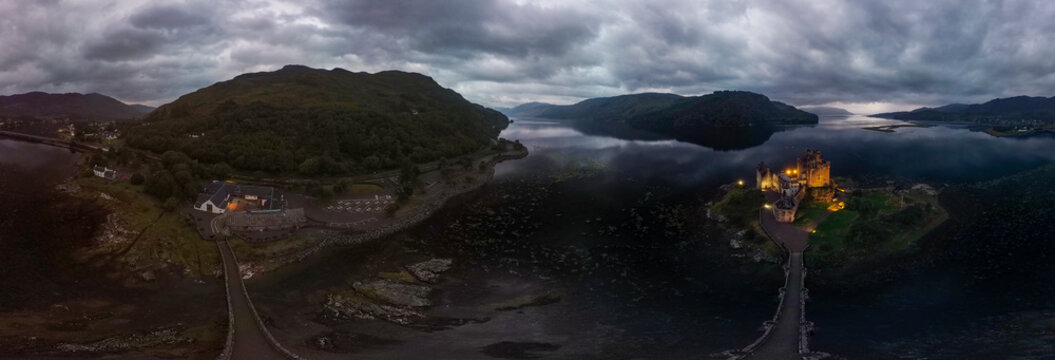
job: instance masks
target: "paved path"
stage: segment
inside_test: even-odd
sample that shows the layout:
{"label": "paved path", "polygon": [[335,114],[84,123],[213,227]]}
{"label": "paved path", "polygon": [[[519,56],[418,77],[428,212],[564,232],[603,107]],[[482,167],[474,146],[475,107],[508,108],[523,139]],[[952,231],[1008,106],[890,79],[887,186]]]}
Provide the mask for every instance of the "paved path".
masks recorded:
{"label": "paved path", "polygon": [[228,292],[228,300],[233,310],[234,319],[228,321],[233,321],[234,326],[232,359],[289,359],[286,355],[274,348],[268,340],[267,330],[261,328],[251,301],[246,295],[240,272],[232,250],[226,241],[218,241],[217,245],[221,254],[224,266],[225,280]]}
{"label": "paved path", "polygon": [[785,295],[780,306],[781,314],[769,337],[757,347],[748,359],[801,359],[799,353],[800,331],[800,320],[803,315],[803,309],[801,305],[802,297],[802,252],[795,252],[790,254],[788,263],[789,269]]}
{"label": "paved path", "polygon": [[[804,228],[776,221],[772,211],[762,210],[760,214],[761,226],[774,242],[781,244],[788,251],[787,274],[783,298],[778,309],[779,313],[772,327],[762,339],[751,349],[747,359],[804,359],[799,350],[808,350],[808,344],[802,342],[806,337],[801,333],[804,325],[804,273],[803,254],[808,246],[809,229],[813,229],[829,215],[830,211],[820,216]],[[765,191],[767,202],[772,204],[779,195],[770,191]]]}

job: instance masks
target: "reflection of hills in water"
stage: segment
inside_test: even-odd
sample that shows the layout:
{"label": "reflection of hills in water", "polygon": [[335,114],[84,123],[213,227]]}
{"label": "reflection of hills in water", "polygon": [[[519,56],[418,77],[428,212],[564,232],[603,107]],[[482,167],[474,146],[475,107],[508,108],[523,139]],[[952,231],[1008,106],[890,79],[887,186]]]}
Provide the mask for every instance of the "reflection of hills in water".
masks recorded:
{"label": "reflection of hills in water", "polygon": [[[586,121],[566,121],[562,122],[587,135],[595,135],[608,136],[626,140],[640,140],[651,141],[672,139],[684,142],[688,142],[719,151],[742,150],[762,145],[770,139],[773,134],[792,128],[788,126],[763,126],[741,127],[703,127],[690,132],[684,132],[674,135],[663,134],[632,128],[627,125]],[[809,126],[814,125],[797,125],[794,127]]]}

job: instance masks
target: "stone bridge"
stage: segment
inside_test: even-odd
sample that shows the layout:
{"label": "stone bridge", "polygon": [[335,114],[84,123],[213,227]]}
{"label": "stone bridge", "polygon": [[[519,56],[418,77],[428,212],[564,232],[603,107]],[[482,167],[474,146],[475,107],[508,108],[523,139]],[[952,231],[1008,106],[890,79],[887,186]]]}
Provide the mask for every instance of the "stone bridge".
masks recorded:
{"label": "stone bridge", "polygon": [[247,359],[251,360],[260,359],[303,359],[285,348],[272,336],[259,317],[245,288],[235,255],[226,240],[215,241],[222,257],[225,279],[225,289],[227,293],[229,322],[227,342],[223,351],[216,359],[222,360],[233,359]]}
{"label": "stone bridge", "polygon": [[[804,285],[806,271],[803,258],[808,246],[809,231],[826,218],[827,214],[820,217],[807,227],[802,228],[786,223],[777,222],[772,212],[762,209],[760,213],[760,223],[767,236],[786,251],[787,259],[784,265],[785,275],[785,284],[779,291],[780,302],[772,319],[763,323],[764,332],[756,341],[741,349],[730,353],[730,359],[784,359],[807,360],[824,358],[828,354],[811,352],[808,342],[813,326],[812,322],[806,321],[805,312],[805,303],[808,298],[808,291]],[[770,191],[766,191],[767,202],[772,203],[778,195]]]}

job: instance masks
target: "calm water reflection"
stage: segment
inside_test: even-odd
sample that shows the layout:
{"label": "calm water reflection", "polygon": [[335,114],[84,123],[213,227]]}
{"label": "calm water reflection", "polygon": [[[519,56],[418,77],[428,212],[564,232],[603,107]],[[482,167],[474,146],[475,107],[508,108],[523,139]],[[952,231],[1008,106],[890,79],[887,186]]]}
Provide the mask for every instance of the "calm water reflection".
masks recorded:
{"label": "calm water reflection", "polygon": [[[357,358],[375,359],[433,356],[464,359],[492,357],[480,349],[503,343],[513,355],[568,359],[648,358],[693,359],[745,345],[757,337],[760,323],[772,315],[782,274],[778,266],[734,256],[724,235],[700,226],[702,215],[697,211],[716,194],[718,185],[752,177],[757,162],[788,164],[806,148],[820,149],[833,164],[833,175],[884,184],[889,180],[958,184],[1001,177],[1055,162],[1055,138],[1007,139],[955,127],[901,128],[892,133],[859,129],[863,126],[900,124],[889,120],[852,117],[823,119],[819,126],[782,128],[756,147],[749,138],[734,151],[721,151],[686,142],[630,136],[632,140],[584,133],[566,124],[538,119],[519,119],[501,136],[521,141],[532,150],[527,158],[498,165],[494,182],[465,203],[453,206],[404,235],[383,240],[374,246],[337,250],[286,270],[257,279],[251,287],[264,294],[259,301],[279,318],[310,320],[318,308],[305,294],[354,281],[380,267],[422,256],[451,257],[458,264],[444,283],[437,310],[475,308],[515,289],[553,290],[561,294],[561,302],[520,311],[465,315],[490,319],[431,333],[361,323],[329,330],[361,332],[400,340],[395,344],[356,350]],[[943,285],[978,276],[969,269],[976,258],[967,256],[911,270],[915,280],[846,289],[832,285],[811,287],[810,319],[818,322],[817,348],[851,358],[896,358],[904,355],[962,359],[980,340],[964,340],[948,330],[967,323],[991,321],[995,309],[1009,315],[1036,310],[1044,295],[1031,296],[1033,308],[991,305],[997,300],[973,301],[958,296],[969,292],[976,300],[986,287],[977,283],[973,292]],[[934,351],[900,351],[914,335],[907,330],[925,327],[933,334],[928,343],[964,349],[951,358]],[[1030,277],[1017,280],[1014,285],[1029,289],[1055,289],[1045,278]],[[288,336],[287,343],[307,343],[316,332]],[[883,276],[904,277],[906,272],[887,273]],[[1007,255],[999,246],[987,250]],[[522,348],[547,350],[520,353]],[[874,319],[905,319],[879,323]],[[956,308],[954,314],[935,311]],[[974,242],[969,235],[957,241]]]}
{"label": "calm water reflection", "polygon": [[[380,346],[355,353],[358,358],[395,358],[425,354],[444,354],[458,358],[489,358],[480,347],[506,341],[560,345],[537,354],[549,358],[697,358],[751,342],[760,323],[771,315],[781,274],[777,266],[731,257],[727,241],[716,234],[687,233],[671,228],[672,219],[700,218],[696,210],[713,195],[720,184],[753,177],[752,168],[761,161],[777,165],[790,162],[807,147],[820,149],[833,164],[833,175],[884,183],[888,180],[959,184],[1002,177],[1055,162],[1055,138],[1001,139],[959,127],[901,128],[892,133],[864,130],[859,127],[901,123],[892,120],[852,117],[823,119],[818,126],[780,128],[759,145],[753,137],[725,152],[686,142],[654,138],[631,140],[588,134],[558,122],[521,118],[501,135],[520,140],[532,150],[530,157],[498,165],[495,181],[473,199],[452,207],[408,234],[413,241],[393,239],[398,244],[337,250],[251,282],[250,289],[263,295],[257,301],[281,320],[303,314],[308,323],[319,309],[310,297],[319,289],[347,282],[348,273],[369,274],[378,253],[397,259],[418,254],[455,257],[459,266],[450,276],[452,283],[480,285],[472,290],[444,289],[444,297],[456,308],[463,297],[487,296],[488,284],[554,290],[563,295],[560,303],[492,315],[488,322],[467,324],[436,332],[413,332],[397,345]],[[899,281],[847,289],[832,285],[812,287],[809,317],[819,325],[815,348],[853,358],[882,359],[906,356],[961,359],[1001,338],[992,331],[1002,325],[1053,333],[1054,272],[1037,244],[1051,226],[1037,218],[1009,232],[1016,242],[981,236],[999,223],[989,217],[969,215],[952,237],[949,255],[925,266],[882,275]],[[73,159],[66,150],[0,139],[0,163],[16,165],[27,173],[47,177],[68,171]],[[287,334],[286,343],[301,344],[312,334]],[[397,331],[387,328],[371,335],[385,337]],[[969,199],[970,204],[986,203],[990,198]],[[964,336],[964,328],[983,336]],[[973,358],[1006,358],[995,354]],[[1021,196],[1011,190],[1006,197]]]}
{"label": "calm water reflection", "polygon": [[[1030,138],[997,138],[962,127],[899,128],[893,133],[860,129],[865,126],[902,124],[898,121],[855,116],[847,118],[823,118],[818,126],[787,128],[773,134],[763,145],[747,144],[739,151],[721,151],[674,140],[628,140],[587,134],[558,122],[524,118],[503,133],[504,138],[519,139],[533,149],[531,158],[500,165],[498,183],[509,183],[544,170],[550,162],[587,160],[602,163],[606,174],[580,189],[597,197],[617,196],[615,192],[643,192],[664,189],[670,198],[690,197],[736,179],[752,179],[751,168],[761,161],[779,164],[791,162],[805,147],[820,149],[833,164],[833,175],[874,183],[919,181],[954,185],[1002,177],[1055,162],[1055,140],[1050,137]],[[999,338],[993,323],[1020,321],[1007,326],[1031,327],[1034,334],[1055,331],[1050,310],[1055,307],[1045,294],[1055,293],[1050,277],[1005,278],[1002,282],[1022,291],[1013,292],[1017,302],[1005,301],[1006,289],[989,289],[971,278],[984,278],[973,264],[982,260],[995,267],[1015,269],[1022,257],[1013,258],[1005,247],[993,246],[972,252],[985,256],[948,255],[929,265],[884,275],[893,278],[909,276],[910,281],[895,281],[850,290],[820,286],[811,291],[810,319],[817,320],[820,330],[814,344],[817,348],[853,358],[894,358],[902,356],[929,356],[933,358],[990,358],[1008,349],[985,352],[978,350]],[[988,217],[969,215],[966,221],[983,223],[976,227],[952,226],[953,245],[970,249],[972,241],[991,241],[975,233],[985,232]],[[640,179],[638,187],[613,187],[610,179]],[[1037,240],[1045,226],[1017,230],[1027,239]],[[969,326],[986,335],[963,336],[960,326]],[[584,209],[614,205],[597,201],[577,204]],[[1045,322],[1037,330],[1037,321],[1022,323],[1022,318],[1034,318],[1040,314]],[[702,340],[694,344],[706,350],[718,345]],[[1022,351],[1022,354],[1043,356],[1044,348]],[[757,323],[746,321],[726,325],[753,328]],[[699,298],[697,304],[686,300],[681,306],[701,306],[708,301]],[[758,322],[770,314],[765,312],[754,315]],[[752,295],[747,289],[731,297]],[[1046,340],[1026,338],[1026,343]],[[750,306],[724,310],[741,311]],[[923,328],[932,333],[917,334]],[[1021,221],[1039,223],[1035,218]],[[739,276],[728,272],[721,276]],[[743,316],[731,316],[738,322]]]}
{"label": "calm water reflection", "polygon": [[[807,147],[821,150],[833,163],[833,175],[863,178],[871,175],[894,177],[915,181],[958,182],[988,179],[1032,168],[1055,160],[1055,141],[1051,138],[997,138],[967,129],[940,126],[928,128],[899,128],[892,133],[863,130],[863,126],[903,124],[899,121],[855,116],[847,118],[837,117],[822,118],[821,124],[813,127],[790,127],[776,133],[765,144],[737,151],[717,151],[689,143],[672,140],[624,140],[610,137],[586,135],[570,127],[552,121],[520,120],[501,135],[540,148],[539,157],[550,151],[579,154],[613,165],[613,170],[631,173],[637,176],[675,179],[687,186],[706,186],[740,177],[750,177],[754,165],[761,161],[772,163],[789,163]],[[514,162],[502,167],[508,171],[529,165]]]}

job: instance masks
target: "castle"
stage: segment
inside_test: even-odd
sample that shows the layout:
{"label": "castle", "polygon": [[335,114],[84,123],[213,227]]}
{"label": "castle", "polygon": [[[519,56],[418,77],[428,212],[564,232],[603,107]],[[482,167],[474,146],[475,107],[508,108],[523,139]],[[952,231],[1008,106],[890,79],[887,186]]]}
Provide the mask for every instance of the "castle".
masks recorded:
{"label": "castle", "polygon": [[778,196],[771,206],[767,204],[767,208],[771,208],[777,221],[784,222],[790,222],[794,220],[798,206],[806,194],[806,188],[831,188],[830,169],[831,163],[823,159],[820,150],[806,149],[806,154],[797,159],[795,168],[790,168],[781,172],[770,169],[764,162],[760,163],[756,170],[756,183],[758,189],[772,191]]}

